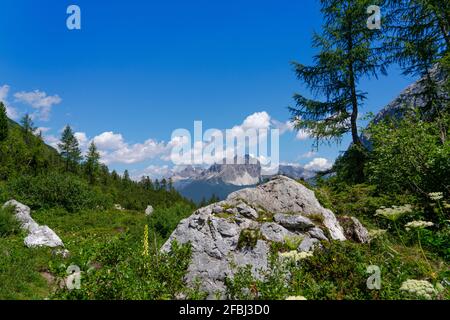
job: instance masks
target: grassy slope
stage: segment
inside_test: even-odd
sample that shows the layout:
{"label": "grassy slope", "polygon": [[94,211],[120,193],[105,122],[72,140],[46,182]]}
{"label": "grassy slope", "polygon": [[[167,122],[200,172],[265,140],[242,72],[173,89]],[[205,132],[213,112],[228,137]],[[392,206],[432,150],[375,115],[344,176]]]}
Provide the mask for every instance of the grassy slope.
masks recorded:
{"label": "grassy slope", "polygon": [[66,261],[52,255],[52,250],[47,248],[39,249],[30,249],[23,246],[24,233],[0,239],[0,292],[0,299],[43,299],[49,296],[54,287],[47,282],[43,275],[50,271],[49,267],[63,264],[79,263],[85,260],[96,247],[125,232],[138,241],[142,236],[142,232],[147,219],[144,214],[128,211],[114,211],[98,212],[88,211],[75,214],[68,214],[62,210],[57,210],[36,212],[33,216],[38,223],[47,225],[55,231],[64,242],[66,247],[71,253],[71,257]]}

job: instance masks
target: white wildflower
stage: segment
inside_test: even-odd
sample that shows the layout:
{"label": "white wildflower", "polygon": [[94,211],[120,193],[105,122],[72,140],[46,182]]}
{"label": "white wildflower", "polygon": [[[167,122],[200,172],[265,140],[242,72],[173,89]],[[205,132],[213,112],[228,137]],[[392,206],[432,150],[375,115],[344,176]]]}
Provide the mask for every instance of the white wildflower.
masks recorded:
{"label": "white wildflower", "polygon": [[378,229],[374,230],[369,230],[369,235],[370,239],[374,239],[382,236],[386,234],[387,232],[387,230],[381,229]]}
{"label": "white wildflower", "polygon": [[290,296],[285,299],[286,300],[304,300],[302,301],[308,300],[303,296]]}
{"label": "white wildflower", "polygon": [[430,300],[433,296],[437,294],[436,290],[430,282],[423,280],[414,280],[410,279],[404,282],[403,282],[400,289],[401,291],[405,291],[411,294]]}
{"label": "white wildflower", "polygon": [[413,209],[412,205],[407,204],[403,206],[394,206],[390,208],[383,208],[383,207],[375,211],[377,216],[381,216],[387,219],[392,221],[396,221],[403,216],[413,211]]}
{"label": "white wildflower", "polygon": [[313,256],[313,252],[299,252],[294,250],[294,251],[287,252],[283,253],[279,253],[280,258],[281,258],[284,260],[292,260],[296,262],[307,258]]}
{"label": "white wildflower", "polygon": [[434,193],[429,193],[428,196],[429,196],[431,200],[436,201],[441,200],[443,197],[443,193],[441,192],[432,192]]}
{"label": "white wildflower", "polygon": [[422,229],[424,228],[433,226],[434,224],[431,222],[423,221],[419,220],[417,221],[413,221],[406,224],[405,227],[406,230],[409,231],[412,229]]}

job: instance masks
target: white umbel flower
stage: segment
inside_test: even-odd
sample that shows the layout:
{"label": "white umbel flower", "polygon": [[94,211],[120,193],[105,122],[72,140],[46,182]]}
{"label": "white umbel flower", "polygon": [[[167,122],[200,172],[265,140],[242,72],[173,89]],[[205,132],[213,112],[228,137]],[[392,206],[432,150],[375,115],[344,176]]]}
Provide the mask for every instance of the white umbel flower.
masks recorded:
{"label": "white umbel flower", "polygon": [[400,289],[401,291],[405,291],[409,293],[425,299],[429,300],[433,298],[433,296],[437,294],[436,290],[430,282],[423,280],[416,280],[410,279],[404,282],[403,282]]}
{"label": "white umbel flower", "polygon": [[304,301],[308,300],[303,296],[290,296],[285,299],[286,300],[296,300],[300,301],[300,300]]}
{"label": "white umbel flower", "polygon": [[428,196],[429,196],[431,200],[436,201],[443,199],[443,193],[441,192],[432,192],[434,193],[429,193]]}
{"label": "white umbel flower", "polygon": [[412,229],[422,229],[428,227],[430,227],[434,225],[432,222],[423,221],[419,220],[420,221],[414,221],[410,222],[405,225],[405,229],[408,231]]}
{"label": "white umbel flower", "polygon": [[294,251],[287,252],[283,253],[279,253],[280,258],[281,258],[284,260],[292,260],[296,262],[307,258],[313,256],[313,252],[299,252],[294,250]]}
{"label": "white umbel flower", "polygon": [[376,211],[376,216],[380,216],[387,219],[392,221],[396,221],[403,216],[413,211],[413,209],[412,205],[407,204],[403,206],[394,206],[390,208],[385,208],[383,207],[377,210]]}

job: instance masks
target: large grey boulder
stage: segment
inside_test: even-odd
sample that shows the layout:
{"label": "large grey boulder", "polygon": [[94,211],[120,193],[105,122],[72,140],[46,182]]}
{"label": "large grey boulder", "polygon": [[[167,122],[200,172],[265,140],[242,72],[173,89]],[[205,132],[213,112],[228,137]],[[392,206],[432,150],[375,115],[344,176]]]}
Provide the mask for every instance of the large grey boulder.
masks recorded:
{"label": "large grey boulder", "polygon": [[[192,260],[189,266],[186,281],[190,284],[195,284],[198,279],[201,285],[201,289],[209,293],[209,298],[215,298],[218,292],[222,294],[225,290],[225,279],[233,276],[238,268],[250,265],[254,276],[258,278],[268,267],[268,258],[271,242],[284,243],[289,238],[302,240],[298,250],[309,251],[320,245],[320,241],[337,240],[346,240],[343,231],[333,212],[322,207],[315,197],[314,192],[293,180],[282,176],[277,176],[270,181],[257,187],[245,189],[230,194],[226,200],[199,209],[186,219],[182,220],[161,250],[169,253],[173,241],[183,244],[190,243],[192,247]],[[246,239],[251,235],[255,239]],[[249,242],[242,245],[245,240]]]}
{"label": "large grey boulder", "polygon": [[27,206],[15,200],[10,200],[4,204],[3,208],[10,207],[14,207],[15,211],[15,215],[18,220],[21,224],[22,229],[28,232],[28,234],[24,240],[24,244],[29,248],[36,247],[65,247],[62,241],[57,235],[54,231],[47,226],[41,226],[37,223],[34,220],[31,216],[31,209]]}
{"label": "large grey boulder", "polygon": [[292,214],[298,214],[304,217],[320,217],[324,226],[328,229],[332,239],[337,240],[346,240],[342,228],[331,210],[323,208],[318,201],[313,191],[292,179],[282,176],[276,176],[270,181],[255,188],[248,188],[237,191],[229,195],[225,202],[236,205],[242,202],[250,204],[255,208],[263,208],[267,211],[275,214],[279,213]]}

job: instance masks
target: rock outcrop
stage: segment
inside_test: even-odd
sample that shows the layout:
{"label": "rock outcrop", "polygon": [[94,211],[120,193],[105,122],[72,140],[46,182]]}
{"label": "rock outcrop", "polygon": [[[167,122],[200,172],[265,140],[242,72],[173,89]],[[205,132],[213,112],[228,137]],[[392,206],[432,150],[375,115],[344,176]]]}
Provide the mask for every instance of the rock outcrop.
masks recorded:
{"label": "rock outcrop", "polygon": [[299,242],[298,251],[310,251],[319,246],[321,241],[336,240],[345,240],[344,232],[334,214],[320,205],[313,192],[294,180],[283,176],[277,176],[270,181],[257,187],[240,190],[230,194],[226,200],[208,206],[197,210],[189,218],[182,220],[161,250],[166,252],[170,251],[172,241],[191,244],[193,255],[186,279],[189,284],[199,280],[203,289],[214,299],[216,292],[225,292],[224,280],[233,275],[237,267],[251,265],[254,276],[258,277],[261,271],[268,268],[268,257],[271,242],[285,243],[295,237]]}
{"label": "rock outcrop", "polygon": [[24,241],[25,246],[30,248],[35,247],[64,247],[64,245],[62,241],[57,235],[54,231],[47,226],[42,226],[35,222],[31,215],[31,209],[27,206],[20,203],[15,200],[11,200],[6,202],[3,207],[14,207],[15,211],[15,215],[21,224],[22,229],[26,230],[28,234]]}

